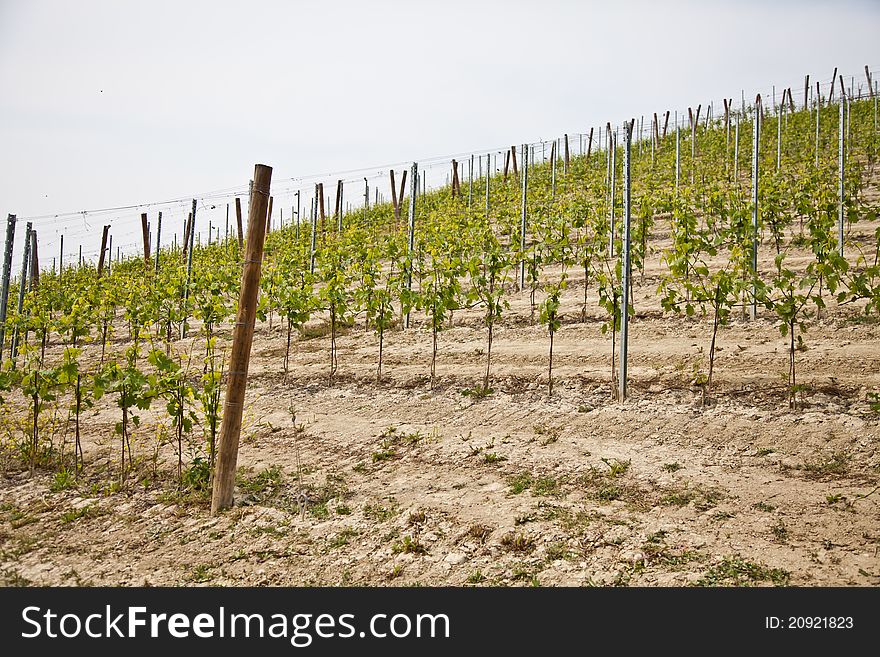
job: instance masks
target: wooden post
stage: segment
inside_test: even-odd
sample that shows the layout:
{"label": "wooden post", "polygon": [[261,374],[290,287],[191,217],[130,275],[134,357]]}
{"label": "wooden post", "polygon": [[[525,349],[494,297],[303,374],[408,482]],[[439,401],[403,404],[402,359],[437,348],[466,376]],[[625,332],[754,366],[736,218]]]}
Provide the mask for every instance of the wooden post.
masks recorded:
{"label": "wooden post", "polygon": [[390,172],[390,182],[392,198],[393,217],[396,224],[400,219],[400,211],[395,178],[395,173],[393,169]]}
{"label": "wooden post", "polygon": [[5,324],[7,316],[9,291],[10,284],[16,217],[14,214],[9,214],[7,220],[6,241],[3,256],[3,264],[2,281],[0,289],[0,362],[2,362],[2,357],[5,341]]}
{"label": "wooden post", "polygon": [[518,169],[516,153],[516,147],[512,145],[510,151],[511,155],[512,171],[514,177],[518,177]]}
{"label": "wooden post", "polygon": [[505,152],[505,157],[503,171],[503,178],[506,183],[508,174],[510,158],[510,151]]}
{"label": "wooden post", "polygon": [[653,115],[653,127],[655,144],[658,149],[660,144],[659,126],[659,122],[657,113],[655,112]]}
{"label": "wooden post", "polygon": [[270,195],[268,203],[268,208],[266,222],[267,226],[266,229],[267,235],[271,230],[271,225],[273,205],[273,197]]}
{"label": "wooden post", "polygon": [[39,267],[37,243],[37,234],[36,230],[33,230],[31,240],[31,257],[30,290],[34,291],[38,288],[40,271]]}
{"label": "wooden post", "polygon": [[874,99],[874,90],[873,86],[872,77],[868,65],[865,65],[865,74],[868,88],[870,96],[870,98]]}
{"label": "wooden post", "polygon": [[337,222],[337,229],[340,233],[342,230],[343,208],[343,180],[339,179],[337,183],[336,202],[336,209],[335,213]]}
{"label": "wooden post", "polygon": [[107,247],[107,242],[110,225],[104,225],[103,230],[101,244],[101,251],[99,256],[98,269],[97,275],[100,278],[102,274],[104,266],[105,260],[105,255]]}
{"label": "wooden post", "polygon": [[[162,212],[160,211],[158,214],[157,231],[157,241],[155,257],[155,261],[154,270],[157,275],[160,269],[160,262],[159,262],[161,243]],[[228,203],[227,205],[227,215],[228,213]],[[228,219],[227,222],[228,225]]]}
{"label": "wooden post", "polygon": [[592,126],[590,129],[588,144],[587,153],[587,159],[589,159],[591,152],[592,143],[593,139],[594,129]]}
{"label": "wooden post", "polygon": [[570,160],[569,145],[568,134],[565,134],[564,137],[564,175],[568,174]]}
{"label": "wooden post", "polygon": [[242,211],[240,198],[236,196],[235,201],[236,214],[239,249],[243,249],[244,244],[244,240],[242,218]]}
{"label": "wooden post", "polygon": [[808,107],[809,95],[809,83],[810,77],[808,73],[805,77],[804,90],[804,102],[803,107],[806,108]]}
{"label": "wooden post", "polygon": [[232,506],[238,452],[250,354],[254,331],[266,224],[266,218],[272,168],[258,163],[255,168],[252,204],[249,208],[247,250],[242,277],[242,282],[237,317],[234,329],[228,372],[228,379],[213,484],[211,511],[213,515]]}
{"label": "wooden post", "polygon": [[667,111],[665,115],[664,125],[662,133],[662,137],[665,139],[667,132],[668,125],[670,116],[670,111]]}
{"label": "wooden post", "polygon": [[829,102],[833,99],[835,86],[837,75],[838,68],[835,67],[833,74],[828,98]]}
{"label": "wooden post", "polygon": [[[400,209],[403,205],[403,198],[406,191],[406,176],[407,170],[403,169],[403,174],[400,178],[400,188],[397,193],[397,215],[398,221],[400,218]],[[418,186],[415,188],[418,193]]]}
{"label": "wooden post", "polygon": [[151,261],[150,254],[150,236],[146,213],[141,213],[141,219],[143,240],[144,258],[146,271],[150,270]]}
{"label": "wooden post", "polygon": [[187,256],[187,252],[189,244],[189,237],[191,228],[192,216],[191,212],[187,217],[187,219],[184,228],[184,235],[182,245],[182,254],[184,262],[186,262]]}

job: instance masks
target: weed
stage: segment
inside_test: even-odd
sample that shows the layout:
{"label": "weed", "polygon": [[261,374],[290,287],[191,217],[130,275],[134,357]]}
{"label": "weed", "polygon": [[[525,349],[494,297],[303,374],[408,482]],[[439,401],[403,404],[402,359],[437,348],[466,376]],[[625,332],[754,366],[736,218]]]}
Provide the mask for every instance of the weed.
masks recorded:
{"label": "weed", "polygon": [[484,543],[492,533],[493,528],[486,525],[478,524],[474,524],[469,527],[466,536],[481,543]]}
{"label": "weed", "polygon": [[847,455],[841,452],[835,452],[826,458],[815,461],[804,463],[803,470],[807,472],[809,476],[816,478],[820,478],[832,476],[842,476],[846,474],[848,470],[848,463],[849,459]]}
{"label": "weed", "polygon": [[427,519],[427,512],[423,509],[418,509],[418,510],[411,512],[408,518],[408,524],[410,525],[423,524]]}
{"label": "weed", "polygon": [[461,393],[462,395],[470,397],[474,399],[479,400],[484,398],[490,395],[494,392],[494,389],[490,387],[484,387],[480,386],[478,387],[462,389]]}
{"label": "weed", "polygon": [[780,519],[771,527],[771,531],[778,542],[785,543],[788,537],[788,531],[783,521]]}
{"label": "weed", "polygon": [[507,461],[507,457],[501,456],[494,452],[488,452],[483,454],[483,462],[487,464],[500,463],[498,462]]}
{"label": "weed", "polygon": [[210,465],[208,461],[197,456],[191,462],[182,475],[182,483],[184,487],[195,492],[207,492],[211,474]]}
{"label": "weed", "polygon": [[756,457],[763,457],[775,453],[775,449],[771,448],[758,448],[755,454]]}
{"label": "weed", "polygon": [[350,515],[352,512],[351,508],[345,504],[337,505],[335,510],[337,515]]}
{"label": "weed", "polygon": [[470,584],[477,584],[482,582],[486,580],[486,577],[482,574],[480,570],[476,570],[470,574],[467,578],[466,582]]}
{"label": "weed", "polygon": [[509,532],[501,538],[501,544],[506,550],[514,552],[531,552],[534,548],[534,540],[524,535],[514,532]]}
{"label": "weed", "polygon": [[533,483],[533,479],[531,474],[527,472],[522,472],[508,479],[508,483],[513,494],[519,494],[530,488]]}
{"label": "weed", "polygon": [[328,546],[330,549],[334,549],[348,545],[351,539],[359,535],[359,532],[351,528],[345,528],[336,535],[330,542]]}
{"label": "weed", "polygon": [[274,497],[280,492],[284,478],[281,468],[274,465],[252,476],[249,476],[249,471],[241,467],[237,474],[237,485],[241,491],[250,495],[255,503],[265,501]]}
{"label": "weed", "polygon": [[384,522],[396,516],[399,511],[398,504],[394,498],[390,498],[387,504],[378,503],[374,504],[366,504],[363,508],[364,515],[368,518],[378,522]]}
{"label": "weed", "polygon": [[404,570],[402,565],[399,564],[394,566],[390,572],[389,572],[387,577],[389,580],[393,580],[399,577],[403,574]]}
{"label": "weed", "polygon": [[567,559],[569,556],[569,552],[565,544],[560,542],[549,544],[546,549],[547,561],[550,562],[562,559]]}
{"label": "weed", "polygon": [[753,509],[766,512],[772,512],[777,508],[775,506],[768,504],[762,501],[760,501],[752,505]]}
{"label": "weed", "polygon": [[420,542],[418,538],[407,535],[403,537],[402,542],[396,543],[392,546],[392,552],[396,553],[419,554],[427,554],[427,549]]}
{"label": "weed", "polygon": [[76,483],[75,473],[65,468],[56,473],[50,487],[50,492],[59,492],[59,491],[74,487]]}
{"label": "weed", "polygon": [[212,577],[210,572],[211,566],[207,564],[199,564],[192,569],[189,578],[192,582],[200,583],[209,581]]}
{"label": "weed", "polygon": [[560,481],[553,477],[547,476],[549,477],[542,477],[534,480],[531,489],[533,494],[537,496],[556,496],[560,494]]}
{"label": "weed", "polygon": [[618,477],[624,475],[629,469],[632,461],[621,461],[617,459],[610,460],[602,457],[601,461],[609,467],[611,477]]}
{"label": "weed", "polygon": [[620,487],[612,485],[607,485],[599,488],[596,493],[596,499],[602,502],[608,502],[620,499],[622,497],[623,491]]}
{"label": "weed", "polygon": [[768,582],[777,586],[785,586],[789,584],[790,578],[790,573],[783,569],[770,568],[764,565],[747,561],[738,556],[724,557],[721,563],[711,567],[703,575],[694,585],[699,586],[750,586],[755,583]]}
{"label": "weed", "polygon": [[672,473],[676,472],[684,467],[677,462],[673,462],[671,463],[667,463],[662,466],[662,469],[667,472]]}
{"label": "weed", "polygon": [[695,497],[694,493],[689,491],[674,491],[664,496],[660,499],[660,504],[667,506],[675,506],[682,507],[688,505]]}

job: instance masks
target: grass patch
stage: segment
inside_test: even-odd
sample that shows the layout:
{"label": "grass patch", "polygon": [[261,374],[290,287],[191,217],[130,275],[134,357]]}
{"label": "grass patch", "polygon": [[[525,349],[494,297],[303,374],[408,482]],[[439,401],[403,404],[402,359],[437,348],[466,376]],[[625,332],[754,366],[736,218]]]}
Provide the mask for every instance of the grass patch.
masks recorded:
{"label": "grass patch", "polygon": [[810,477],[819,479],[827,477],[838,476],[844,476],[848,471],[848,465],[849,457],[842,452],[835,452],[825,458],[804,463],[801,469]]}
{"label": "grass patch", "polygon": [[486,577],[482,574],[480,570],[476,570],[470,574],[467,578],[466,582],[469,584],[478,584],[485,581]]}
{"label": "grass patch", "polygon": [[662,469],[666,472],[673,473],[679,471],[683,466],[677,462],[673,462],[671,463],[667,463],[662,466]]}
{"label": "grass patch", "polygon": [[364,504],[363,510],[365,517],[377,522],[384,522],[396,516],[399,512],[399,506],[397,502],[394,498],[390,498],[386,503],[381,502]]}
{"label": "grass patch", "polygon": [[351,528],[346,528],[341,531],[329,542],[328,547],[331,549],[336,549],[348,545],[352,539],[359,535],[358,531]]}
{"label": "grass patch", "polygon": [[508,485],[510,486],[512,494],[519,494],[530,488],[533,482],[533,479],[531,474],[527,472],[523,472],[508,478]]}
{"label": "grass patch", "polygon": [[724,558],[721,563],[709,568],[700,579],[695,582],[695,586],[711,587],[716,586],[749,586],[766,582],[776,586],[788,586],[790,579],[790,573],[783,569],[770,568],[762,564],[747,561],[738,556],[730,556]]}

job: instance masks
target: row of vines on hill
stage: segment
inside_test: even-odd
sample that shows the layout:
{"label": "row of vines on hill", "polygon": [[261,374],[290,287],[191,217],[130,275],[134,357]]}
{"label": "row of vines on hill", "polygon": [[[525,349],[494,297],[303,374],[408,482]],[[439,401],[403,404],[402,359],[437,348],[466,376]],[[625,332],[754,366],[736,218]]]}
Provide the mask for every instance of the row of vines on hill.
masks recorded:
{"label": "row of vines on hill", "polygon": [[[506,319],[522,262],[526,273],[522,291],[530,305],[529,321],[546,327],[548,343],[548,394],[553,394],[553,344],[562,322],[562,303],[569,294],[581,311],[568,321],[596,321],[588,302],[594,292],[603,333],[610,332],[611,362],[622,304],[621,273],[621,203],[619,161],[597,149],[588,156],[575,157],[561,176],[549,162],[532,165],[528,174],[526,240],[520,239],[521,183],[508,175],[477,180],[474,186],[491,190],[486,207],[447,187],[418,197],[413,249],[402,213],[382,204],[344,215],[341,225],[320,230],[313,249],[311,231],[288,226],[267,235],[258,317],[271,325],[280,320],[286,339],[279,369],[288,377],[292,353],[313,319],[328,324],[327,383],[332,386],[341,367],[336,339],[358,321],[376,343],[375,377],[382,381],[384,357],[408,316],[432,336],[426,380],[435,387],[444,332],[458,310],[478,309],[485,332],[484,374],[469,392],[479,396],[490,394],[494,329]],[[194,249],[191,281],[180,249],[162,250],[156,271],[139,258],[120,262],[108,274],[88,265],[45,274],[25,296],[22,312],[10,312],[5,330],[24,336],[15,361],[5,355],[0,377],[5,435],[3,452],[31,468],[54,466],[60,486],[78,477],[85,467],[81,437],[84,419],[102,397],[109,397],[116,408],[114,474],[122,487],[135,469],[140,481],[159,476],[160,454],[167,444],[175,451],[178,486],[205,490],[212,469],[220,417],[226,343],[224,331],[236,311],[243,251],[235,239]],[[835,228],[838,214],[837,131],[827,128],[816,142],[816,111],[823,126],[835,126],[836,105],[818,108],[765,116],[760,153],[762,170],[757,233],[752,224],[750,141],[731,135],[750,134],[755,108],[734,117],[740,128],[733,134],[719,118],[678,135],[693,148],[679,147],[681,175],[677,177],[675,133],[635,152],[632,165],[632,267],[644,277],[646,259],[659,254],[664,267],[656,286],[664,311],[707,318],[707,370],[696,377],[706,399],[712,395],[719,328],[754,305],[777,323],[789,350],[788,399],[797,402],[796,355],[811,317],[827,312],[828,304],[863,304],[866,313],[880,313],[880,229],[871,240],[848,239],[841,257]],[[863,195],[880,153],[874,102],[850,101],[849,149],[844,173],[846,225],[877,217]],[[774,253],[772,269],[754,271],[751,252],[756,247]],[[145,411],[160,417],[150,438],[140,424]],[[671,246],[656,254],[653,238],[669,233]],[[794,255],[807,253],[806,264],[795,266]]]}

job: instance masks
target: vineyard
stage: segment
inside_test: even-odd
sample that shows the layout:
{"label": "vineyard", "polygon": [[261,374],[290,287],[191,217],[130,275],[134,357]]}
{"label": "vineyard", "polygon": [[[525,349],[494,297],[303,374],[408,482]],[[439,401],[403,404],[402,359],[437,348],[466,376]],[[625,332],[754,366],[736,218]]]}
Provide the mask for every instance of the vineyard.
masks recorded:
{"label": "vineyard", "polygon": [[877,98],[845,91],[841,85],[797,107],[789,89],[775,105],[765,99],[710,115],[693,107],[683,122],[659,116],[580,135],[577,150],[567,136],[547,145],[513,147],[499,159],[486,153],[450,166],[448,185],[427,190],[416,165],[390,185],[392,200],[326,212],[322,187],[305,218],[274,225],[269,212],[232,510],[211,515],[211,497],[246,244],[241,234],[196,245],[191,228],[180,244],[124,259],[78,263],[40,270],[28,241],[21,271],[4,295],[0,345],[0,581],[7,585],[798,585],[880,585],[880,245]]}

